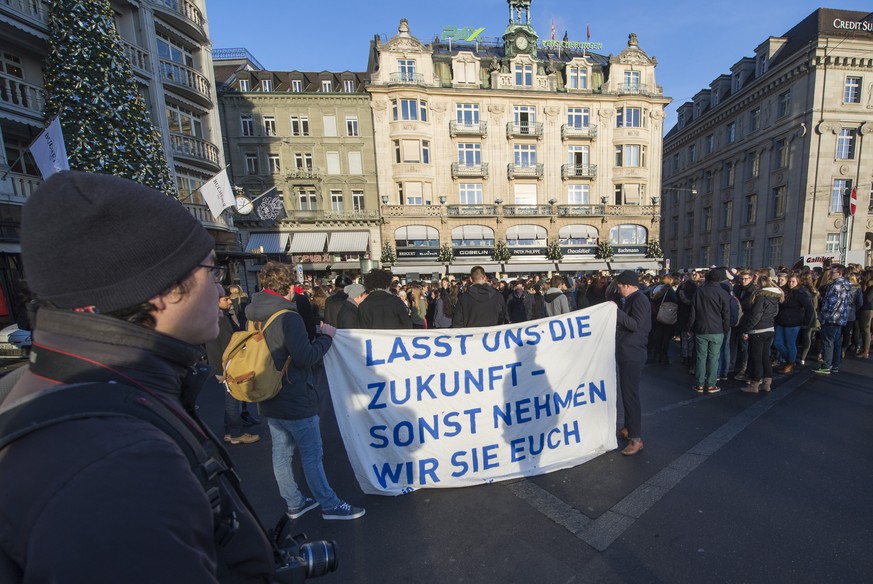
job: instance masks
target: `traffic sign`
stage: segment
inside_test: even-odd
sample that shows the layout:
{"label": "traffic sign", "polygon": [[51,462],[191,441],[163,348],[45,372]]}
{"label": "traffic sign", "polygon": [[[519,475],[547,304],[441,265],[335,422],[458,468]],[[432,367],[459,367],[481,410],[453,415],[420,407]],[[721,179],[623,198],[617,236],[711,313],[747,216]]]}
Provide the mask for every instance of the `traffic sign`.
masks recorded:
{"label": "traffic sign", "polygon": [[857,195],[856,188],[853,188],[851,192],[850,199],[850,206],[849,204],[850,215],[854,216],[857,206]]}

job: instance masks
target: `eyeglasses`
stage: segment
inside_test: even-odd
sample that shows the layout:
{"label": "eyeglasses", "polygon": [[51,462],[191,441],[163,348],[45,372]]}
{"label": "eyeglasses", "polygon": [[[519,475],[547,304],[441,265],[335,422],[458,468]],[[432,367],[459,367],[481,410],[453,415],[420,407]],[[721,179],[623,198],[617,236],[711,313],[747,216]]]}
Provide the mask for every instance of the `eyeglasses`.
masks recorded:
{"label": "eyeglasses", "polygon": [[227,272],[227,267],[223,265],[209,265],[201,264],[197,266],[208,269],[212,272],[212,276],[215,283],[221,283],[224,279]]}

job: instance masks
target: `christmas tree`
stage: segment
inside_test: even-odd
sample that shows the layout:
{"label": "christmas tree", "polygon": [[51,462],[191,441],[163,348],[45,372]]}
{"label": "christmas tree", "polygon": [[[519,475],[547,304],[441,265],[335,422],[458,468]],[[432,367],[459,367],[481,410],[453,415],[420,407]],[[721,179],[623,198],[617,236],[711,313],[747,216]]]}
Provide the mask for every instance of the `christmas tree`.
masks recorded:
{"label": "christmas tree", "polygon": [[71,169],[121,176],[158,189],[168,194],[176,193],[163,151],[159,134],[153,125],[132,73],[130,64],[114,22],[114,16],[108,0],[53,0],[49,14],[49,50],[44,69],[44,86],[46,97],[46,121],[59,115]]}

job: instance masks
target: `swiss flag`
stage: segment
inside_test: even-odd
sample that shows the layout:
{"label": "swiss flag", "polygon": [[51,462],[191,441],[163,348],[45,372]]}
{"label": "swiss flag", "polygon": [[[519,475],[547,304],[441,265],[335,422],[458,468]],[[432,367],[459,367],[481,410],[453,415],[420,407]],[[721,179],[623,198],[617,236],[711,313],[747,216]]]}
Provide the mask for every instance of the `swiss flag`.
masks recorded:
{"label": "swiss flag", "polygon": [[853,188],[851,192],[850,199],[850,215],[854,216],[857,206],[857,195],[856,188]]}

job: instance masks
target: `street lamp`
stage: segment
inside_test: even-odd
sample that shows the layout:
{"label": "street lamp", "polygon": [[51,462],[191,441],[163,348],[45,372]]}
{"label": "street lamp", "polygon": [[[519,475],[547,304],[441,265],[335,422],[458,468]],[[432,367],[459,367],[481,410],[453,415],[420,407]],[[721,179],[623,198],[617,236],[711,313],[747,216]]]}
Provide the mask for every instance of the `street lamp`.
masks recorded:
{"label": "street lamp", "polygon": [[609,196],[605,195],[601,196],[601,203],[605,205],[608,204],[609,200]]}
{"label": "street lamp", "polygon": [[503,199],[498,197],[494,199],[494,203],[497,205],[501,205],[503,203]]}
{"label": "street lamp", "polygon": [[660,197],[658,196],[653,196],[651,199],[653,205],[657,206],[660,202]]}
{"label": "street lamp", "polygon": [[551,205],[555,205],[557,202],[558,201],[554,198],[552,198],[548,200],[548,203]]}
{"label": "street lamp", "polygon": [[443,195],[439,196],[440,205],[445,205],[447,198],[445,195]]}
{"label": "street lamp", "polygon": [[383,195],[382,194],[381,199],[383,205],[387,205],[388,203],[388,199],[389,199],[387,195]]}

